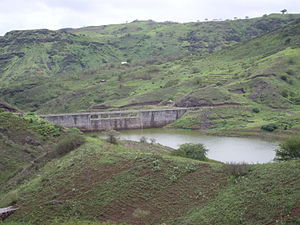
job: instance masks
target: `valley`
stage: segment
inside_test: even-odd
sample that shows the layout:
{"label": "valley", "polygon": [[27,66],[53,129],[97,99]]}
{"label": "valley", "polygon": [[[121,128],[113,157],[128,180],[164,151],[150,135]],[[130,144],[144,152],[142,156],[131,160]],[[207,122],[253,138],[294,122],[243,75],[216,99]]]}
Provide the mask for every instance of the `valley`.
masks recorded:
{"label": "valley", "polygon": [[[300,223],[300,138],[300,14],[282,14],[265,15],[261,17],[229,20],[182,23],[147,20],[135,20],[129,23],[54,30],[43,29],[10,31],[0,38],[0,225],[141,225],[148,224],[173,225],[226,224],[253,225],[257,224],[272,225],[295,225]],[[8,209],[14,210],[5,214]]]}

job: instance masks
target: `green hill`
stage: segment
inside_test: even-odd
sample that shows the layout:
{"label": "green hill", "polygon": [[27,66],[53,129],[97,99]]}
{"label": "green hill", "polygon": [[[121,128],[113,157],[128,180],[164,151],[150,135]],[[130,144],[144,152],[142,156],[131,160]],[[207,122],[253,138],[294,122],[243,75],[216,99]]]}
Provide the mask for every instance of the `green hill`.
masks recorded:
{"label": "green hill", "polygon": [[[237,72],[233,62],[225,66],[226,61],[210,61],[216,59],[203,57],[209,54],[236,44],[244,45],[246,41],[282,27],[298,18],[298,14],[284,15],[272,14],[261,18],[229,21],[220,21],[179,24],[169,22],[161,23],[150,21],[136,21],[127,24],[80,28],[81,29],[66,29],[58,31],[41,30],[25,31],[13,31],[0,38],[0,88],[1,96],[9,103],[25,111],[52,112],[67,112],[85,110],[96,105],[107,104],[118,106],[135,102],[145,102],[177,100],[196,88],[193,84],[193,79],[216,72],[233,74]],[[129,61],[128,65],[121,65],[121,61]],[[168,91],[177,85],[177,91]],[[244,67],[251,67],[246,60]],[[210,78],[207,84],[214,82]],[[156,96],[164,96],[163,99]],[[219,64],[217,68],[214,64]],[[67,100],[68,104],[64,104]]]}
{"label": "green hill", "polygon": [[[32,114],[28,114],[24,116],[13,114],[9,112],[0,112],[0,156],[1,160],[0,167],[0,194],[14,188],[16,186],[33,175],[46,163],[61,154],[55,146],[59,143],[61,144],[66,142],[66,140],[77,138],[78,140],[78,136],[74,130],[67,130],[61,127],[48,122]],[[65,145],[64,147],[69,147]]]}
{"label": "green hill", "polygon": [[[54,113],[135,108],[174,107],[201,107],[198,111],[191,111],[170,126],[184,128],[206,129],[216,132],[224,130],[244,130],[256,133],[262,125],[274,123],[284,132],[299,132],[299,104],[300,100],[299,85],[299,15],[284,15],[272,14],[265,17],[252,19],[181,24],[171,23],[158,23],[151,21],[136,21],[126,24],[54,31],[44,30],[10,32],[0,39],[2,56],[1,60],[0,93],[3,100],[23,111],[34,111],[38,113]],[[156,43],[165,43],[165,47],[156,49]],[[237,39],[228,39],[228,35],[236,35]],[[182,47],[182,44],[195,46],[191,48]],[[171,31],[175,34],[171,37],[167,36]],[[129,61],[122,66],[121,61]],[[193,33],[193,38],[186,38]],[[154,54],[151,50],[159,52]]]}
{"label": "green hill", "polygon": [[[294,161],[247,166],[241,165],[225,165],[217,162],[201,161],[171,156],[171,149],[155,144],[140,143],[127,141],[122,141],[117,144],[111,144],[98,138],[88,137],[86,143],[66,155],[49,159],[31,174],[27,176],[26,181],[18,183],[9,189],[0,192],[0,207],[17,204],[19,209],[7,219],[8,224],[134,224],[264,224],[271,224],[276,222],[282,224],[299,224],[299,209],[300,181],[299,161]],[[21,149],[14,149],[14,153],[23,154]],[[16,132],[16,137],[23,136]],[[1,169],[1,176],[6,171]],[[32,132],[25,127],[24,131]],[[8,183],[15,177],[10,177]],[[54,151],[53,147],[48,151]],[[241,175],[236,174],[238,170]]]}
{"label": "green hill", "polygon": [[78,225],[155,224],[252,224],[299,224],[300,206],[300,171],[299,160],[258,165],[228,165],[213,161],[199,161],[171,155],[172,149],[157,144],[123,141],[113,144],[92,135],[86,136],[76,129],[67,129],[50,123],[30,113],[13,114],[16,110],[44,113],[76,112],[80,111],[175,107],[190,107],[189,111],[168,127],[200,129],[208,133],[227,135],[271,135],[265,130],[276,129],[272,134],[282,137],[300,132],[300,30],[299,15],[283,15],[273,14],[262,18],[228,21],[217,21],[181,24],[169,22],[159,23],[152,21],[136,21],[132,23],[75,29],[19,31],[11,31],[0,39],[0,208],[15,204],[20,208],[3,223],[9,225],[52,224]]}

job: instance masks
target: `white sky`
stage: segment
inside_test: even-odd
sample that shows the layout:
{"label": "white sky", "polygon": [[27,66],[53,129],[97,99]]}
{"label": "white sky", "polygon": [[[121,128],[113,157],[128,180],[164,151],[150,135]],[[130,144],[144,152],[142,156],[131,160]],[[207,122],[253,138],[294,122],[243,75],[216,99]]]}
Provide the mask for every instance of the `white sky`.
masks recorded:
{"label": "white sky", "polygon": [[300,13],[300,0],[122,0],[25,0],[0,0],[0,35],[4,35],[8,31],[20,29],[35,29],[39,28],[58,29],[68,27],[78,27],[109,24],[130,22],[136,19],[143,20],[151,19],[157,21],[173,21],[177,22],[202,21],[206,18],[210,19],[232,19],[233,17],[244,18],[245,16],[254,17],[262,16],[264,14],[276,13],[285,8],[291,13]]}

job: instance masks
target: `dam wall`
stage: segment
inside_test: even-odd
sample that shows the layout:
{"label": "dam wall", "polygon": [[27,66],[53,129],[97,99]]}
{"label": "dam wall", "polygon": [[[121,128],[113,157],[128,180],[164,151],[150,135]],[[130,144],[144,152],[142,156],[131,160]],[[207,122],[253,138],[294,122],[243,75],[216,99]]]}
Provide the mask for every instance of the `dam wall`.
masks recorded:
{"label": "dam wall", "polygon": [[101,131],[111,129],[117,130],[128,129],[132,129],[155,128],[162,127],[176,120],[182,116],[187,110],[186,108],[178,108],[174,109],[168,109],[146,110],[121,111],[105,112],[72,113],[68,114],[57,114],[41,115],[39,116],[49,121],[62,126],[72,128],[77,128],[83,131]]}

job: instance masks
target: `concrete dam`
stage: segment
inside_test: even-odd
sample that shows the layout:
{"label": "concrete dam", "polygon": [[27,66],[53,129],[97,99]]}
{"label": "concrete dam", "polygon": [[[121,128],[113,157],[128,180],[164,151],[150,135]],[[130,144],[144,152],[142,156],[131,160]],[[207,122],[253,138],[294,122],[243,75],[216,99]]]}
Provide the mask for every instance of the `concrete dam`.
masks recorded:
{"label": "concrete dam", "polygon": [[103,112],[87,112],[81,113],[59,114],[39,115],[43,118],[49,121],[62,126],[70,128],[77,128],[83,131],[101,131],[109,129],[119,130],[126,129],[132,129],[155,128],[162,127],[176,120],[182,116],[187,110],[187,108],[179,108],[175,109],[168,109],[146,110],[119,111]]}

